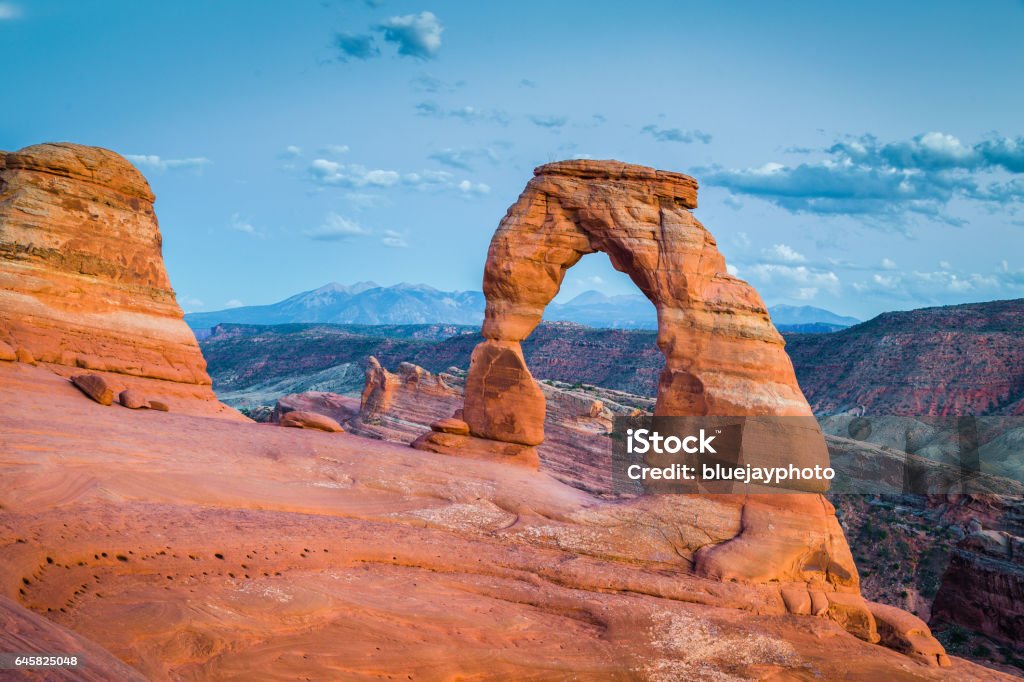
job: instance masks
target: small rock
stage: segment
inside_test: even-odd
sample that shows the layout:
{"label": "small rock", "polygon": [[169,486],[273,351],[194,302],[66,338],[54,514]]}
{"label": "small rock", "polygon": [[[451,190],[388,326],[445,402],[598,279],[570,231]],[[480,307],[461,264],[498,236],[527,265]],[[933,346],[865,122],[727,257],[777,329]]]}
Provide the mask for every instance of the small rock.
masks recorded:
{"label": "small rock", "polygon": [[469,435],[469,427],[467,423],[461,419],[458,419],[454,418],[444,418],[437,421],[430,425],[431,430],[435,432],[459,435]]}
{"label": "small rock", "polygon": [[299,411],[293,411],[285,414],[279,422],[281,426],[290,427],[316,429],[328,432],[343,432],[342,427],[333,419],[329,417],[311,412]]}
{"label": "small rock", "polygon": [[84,393],[95,401],[103,405],[110,406],[113,401],[114,393],[109,383],[103,376],[95,374],[84,374],[72,377],[71,382]]}
{"label": "small rock", "polygon": [[150,403],[142,393],[135,389],[130,388],[121,392],[118,398],[121,405],[127,408],[134,409],[146,409],[150,407]]}
{"label": "small rock", "polygon": [[7,343],[3,341],[0,341],[0,361],[14,361],[18,359],[15,350]]}
{"label": "small rock", "polygon": [[589,417],[594,418],[600,417],[601,414],[604,407],[603,401],[599,400],[594,400],[591,405],[589,409]]}
{"label": "small rock", "polygon": [[165,402],[158,400],[149,400],[149,408],[155,410],[169,412],[169,405]]}
{"label": "small rock", "polygon": [[797,615],[809,615],[812,611],[812,602],[810,593],[805,585],[798,586],[788,586],[781,589],[781,595],[788,612]]}
{"label": "small rock", "polygon": [[32,353],[23,347],[19,347],[16,351],[16,357],[17,361],[22,363],[35,365],[36,361]]}
{"label": "small rock", "polygon": [[868,607],[875,620],[882,645],[908,655],[927,665],[934,667],[949,667],[951,663],[947,654],[940,642],[934,638],[926,623],[914,615],[892,606],[868,602]]}

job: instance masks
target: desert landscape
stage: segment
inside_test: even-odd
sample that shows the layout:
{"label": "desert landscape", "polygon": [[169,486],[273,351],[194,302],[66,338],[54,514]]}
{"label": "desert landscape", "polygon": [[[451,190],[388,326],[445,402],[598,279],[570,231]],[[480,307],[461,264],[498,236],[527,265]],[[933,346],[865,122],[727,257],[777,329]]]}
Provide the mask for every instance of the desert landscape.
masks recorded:
{"label": "desert landscape", "polygon": [[[623,499],[608,492],[601,457],[612,416],[638,413],[748,416],[812,414],[784,345],[757,291],[728,270],[712,236],[693,216],[698,186],[690,177],[617,162],[572,161],[541,166],[497,228],[485,266],[486,318],[467,367],[441,372],[365,361],[359,398],[323,391],[281,397],[261,424],[217,399],[199,344],[185,323],[164,267],[152,192],[143,175],[115,151],[50,142],[0,156],[0,383],[2,651],[82,652],[82,668],[13,673],[28,679],[642,679],[654,680],[811,679],[1011,679],[1012,664],[981,665],[949,653],[921,617],[868,595],[858,559],[878,541],[853,502],[834,504],[820,494],[666,495]],[[654,395],[533,380],[520,344],[538,324],[569,266],[595,250],[605,252],[658,308],[658,345],[665,357]],[[1015,561],[1020,535],[991,528],[1015,512],[997,495],[942,510],[976,526],[948,581],[975,587],[984,580],[1003,621],[973,624],[1006,641],[1020,621],[1019,573],[981,573],[977,567]],[[947,589],[935,610],[955,614],[970,608],[965,592]],[[819,433],[823,461],[843,443]],[[862,443],[847,457],[865,457]]]}
{"label": "desert landscape", "polygon": [[680,0],[631,3],[318,0],[314,3],[0,0],[0,51],[7,105],[0,120],[0,680],[308,680],[764,682],[1024,679],[1024,90],[1022,0],[829,3]]}

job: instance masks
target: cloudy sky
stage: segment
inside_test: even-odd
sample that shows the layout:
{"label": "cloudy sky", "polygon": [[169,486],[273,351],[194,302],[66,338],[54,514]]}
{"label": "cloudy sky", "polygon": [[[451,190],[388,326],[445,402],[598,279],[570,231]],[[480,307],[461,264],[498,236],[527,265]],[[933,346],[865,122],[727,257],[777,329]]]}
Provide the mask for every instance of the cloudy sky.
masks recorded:
{"label": "cloudy sky", "polygon": [[[392,0],[203,2],[0,0],[0,79],[5,97],[0,123],[0,149],[13,149],[43,141],[66,140],[104,146],[130,156],[154,185],[170,276],[186,311],[270,302],[331,281],[422,282],[444,289],[478,289],[489,236],[539,163],[572,157],[613,158],[692,174],[701,182],[699,217],[716,237],[732,268],[759,289],[768,303],[812,304],[864,318],[884,310],[1024,296],[1024,1],[959,2],[519,2],[507,4]],[[635,292],[633,285],[595,253],[568,274],[562,297],[593,288],[612,294]]]}

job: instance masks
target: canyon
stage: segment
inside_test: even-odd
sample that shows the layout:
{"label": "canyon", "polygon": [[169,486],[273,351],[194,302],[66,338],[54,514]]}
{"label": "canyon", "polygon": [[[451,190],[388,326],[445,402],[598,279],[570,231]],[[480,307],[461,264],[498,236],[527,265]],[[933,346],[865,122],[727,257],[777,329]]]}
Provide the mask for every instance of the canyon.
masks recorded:
{"label": "canyon", "polygon": [[[864,599],[850,547],[830,503],[821,494],[654,496],[620,500],[565,482],[593,480],[573,442],[605,432],[609,415],[651,406],[607,389],[584,391],[534,382],[518,350],[573,254],[600,246],[645,283],[641,288],[664,308],[659,340],[667,358],[655,411],[811,415],[782,342],[756,292],[728,274],[709,233],[692,217],[697,184],[686,176],[612,162],[567,163],[541,169],[494,238],[485,340],[468,333],[460,342],[485,348],[467,374],[366,362],[359,404],[323,394],[284,398],[276,418],[299,428],[252,422],[214,397],[204,363],[166,281],[149,187],[122,157],[104,149],[46,144],[5,155],[0,177],[4,352],[0,361],[0,433],[4,453],[0,499],[0,649],[22,648],[26,640],[75,642],[99,661],[87,670],[93,679],[221,679],[268,671],[283,677],[371,679],[398,675],[417,678],[612,679],[1008,679],[1001,673],[947,654],[923,621],[904,611]],[[448,454],[389,440],[430,419],[422,433]],[[542,227],[541,239],[520,250],[503,236],[525,224]],[[662,225],[668,241],[649,238],[635,252],[623,246],[651,224]],[[496,418],[517,395],[526,406],[521,423]],[[127,409],[138,401],[96,398],[135,389],[154,409]],[[514,463],[504,445],[535,449],[536,460]],[[343,431],[314,418],[319,405],[329,406]],[[513,390],[503,393],[482,366],[502,371]],[[577,202],[602,196],[605,208],[591,213]],[[664,249],[674,266],[660,271],[650,266]],[[259,372],[235,362],[237,373],[255,378]],[[431,341],[406,337],[397,346]],[[689,346],[683,329],[701,341]]]}

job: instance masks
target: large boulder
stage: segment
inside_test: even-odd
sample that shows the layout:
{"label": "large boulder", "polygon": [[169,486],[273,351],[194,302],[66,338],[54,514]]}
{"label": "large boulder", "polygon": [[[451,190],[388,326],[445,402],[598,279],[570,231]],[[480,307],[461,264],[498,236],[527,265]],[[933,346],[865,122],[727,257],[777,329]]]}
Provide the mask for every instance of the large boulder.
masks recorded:
{"label": "large boulder", "polygon": [[279,422],[280,426],[319,430],[329,432],[343,432],[342,427],[333,419],[324,415],[311,412],[296,411],[292,411],[285,414]]}
{"label": "large boulder", "polygon": [[108,406],[112,404],[114,396],[114,390],[105,377],[95,374],[84,374],[71,377],[71,382],[86,395],[101,405]]}
{"label": "large boulder", "polygon": [[269,421],[277,423],[288,413],[294,411],[312,412],[332,418],[340,424],[345,423],[359,414],[360,400],[335,393],[318,391],[309,391],[301,393],[285,395],[278,399],[270,415]]}

